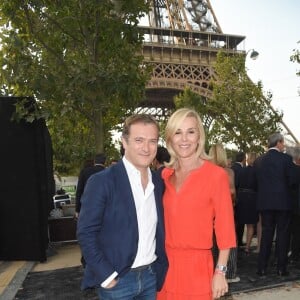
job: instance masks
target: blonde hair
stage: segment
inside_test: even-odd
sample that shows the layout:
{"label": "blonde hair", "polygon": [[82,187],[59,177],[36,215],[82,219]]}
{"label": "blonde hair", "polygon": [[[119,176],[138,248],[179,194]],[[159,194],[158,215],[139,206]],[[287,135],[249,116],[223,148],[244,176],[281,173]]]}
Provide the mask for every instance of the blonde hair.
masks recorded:
{"label": "blonde hair", "polygon": [[256,154],[258,153],[252,152],[250,153],[248,153],[247,156],[247,164],[251,166],[252,166],[258,155]]}
{"label": "blonde hair", "polygon": [[204,159],[209,159],[205,151],[205,133],[202,121],[199,115],[195,110],[187,108],[182,108],[175,111],[171,116],[168,121],[166,126],[165,133],[166,146],[170,155],[170,162],[165,165],[173,168],[178,159],[178,158],[172,146],[171,140],[182,123],[187,117],[192,117],[196,119],[199,136],[198,146],[196,152],[197,157]]}
{"label": "blonde hair", "polygon": [[227,167],[228,163],[226,151],[222,145],[222,144],[217,143],[219,144],[212,145],[209,151],[209,156],[211,157],[211,161],[215,164],[219,166],[224,168]]}

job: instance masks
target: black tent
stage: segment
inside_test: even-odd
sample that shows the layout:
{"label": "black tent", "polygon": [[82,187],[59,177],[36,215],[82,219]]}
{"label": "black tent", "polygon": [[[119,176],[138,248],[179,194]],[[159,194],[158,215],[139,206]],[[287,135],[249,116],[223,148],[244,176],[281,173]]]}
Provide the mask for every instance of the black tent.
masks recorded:
{"label": "black tent", "polygon": [[[52,155],[51,139],[44,120],[37,120],[31,123],[27,122],[23,120],[19,122],[10,119],[15,111],[15,104],[19,101],[24,100],[24,98],[9,97],[0,97],[0,137],[1,141],[0,152],[0,171],[1,175],[0,184],[0,260],[24,260],[45,261],[48,244],[48,215],[53,206],[52,198],[54,190]],[[34,103],[33,99],[25,98],[28,102]]]}

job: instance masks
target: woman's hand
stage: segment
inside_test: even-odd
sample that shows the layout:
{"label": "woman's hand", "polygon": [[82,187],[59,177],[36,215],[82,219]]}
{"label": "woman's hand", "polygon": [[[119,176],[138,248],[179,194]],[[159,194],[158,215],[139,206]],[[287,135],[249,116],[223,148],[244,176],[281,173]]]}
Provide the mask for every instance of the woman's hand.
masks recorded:
{"label": "woman's hand", "polygon": [[212,289],[213,299],[218,299],[223,296],[228,292],[228,284],[224,274],[215,272],[212,283]]}

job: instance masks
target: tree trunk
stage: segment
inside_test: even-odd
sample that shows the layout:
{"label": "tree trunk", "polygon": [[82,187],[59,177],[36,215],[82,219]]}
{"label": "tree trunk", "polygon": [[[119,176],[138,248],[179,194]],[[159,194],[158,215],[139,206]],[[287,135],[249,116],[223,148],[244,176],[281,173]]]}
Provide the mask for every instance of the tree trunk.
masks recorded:
{"label": "tree trunk", "polygon": [[103,117],[102,113],[103,113],[101,109],[100,109],[95,112],[94,115],[94,129],[95,143],[95,147],[96,153],[104,153],[104,132],[103,121]]}

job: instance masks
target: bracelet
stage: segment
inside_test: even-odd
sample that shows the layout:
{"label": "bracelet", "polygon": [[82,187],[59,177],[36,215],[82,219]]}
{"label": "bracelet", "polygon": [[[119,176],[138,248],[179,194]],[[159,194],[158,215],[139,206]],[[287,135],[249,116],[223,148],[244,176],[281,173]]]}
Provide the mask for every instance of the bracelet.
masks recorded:
{"label": "bracelet", "polygon": [[219,274],[225,276],[226,274],[226,273],[218,269],[215,269],[215,274]]}

